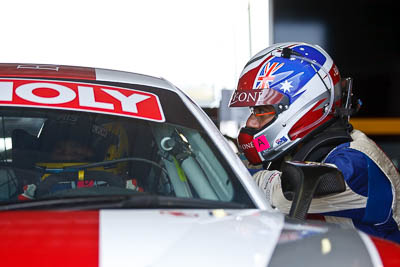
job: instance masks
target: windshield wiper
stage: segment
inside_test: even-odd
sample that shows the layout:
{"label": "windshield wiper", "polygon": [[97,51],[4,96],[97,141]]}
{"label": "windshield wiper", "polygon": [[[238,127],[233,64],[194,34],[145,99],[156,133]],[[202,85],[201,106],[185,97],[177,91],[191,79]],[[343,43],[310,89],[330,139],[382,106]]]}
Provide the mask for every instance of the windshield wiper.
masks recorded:
{"label": "windshield wiper", "polygon": [[13,203],[0,205],[0,211],[17,210],[51,210],[55,209],[72,210],[106,209],[181,209],[240,209],[251,208],[247,205],[238,203],[199,199],[183,198],[170,197],[144,193],[132,195],[91,196],[89,197],[57,198],[45,199],[17,203]]}

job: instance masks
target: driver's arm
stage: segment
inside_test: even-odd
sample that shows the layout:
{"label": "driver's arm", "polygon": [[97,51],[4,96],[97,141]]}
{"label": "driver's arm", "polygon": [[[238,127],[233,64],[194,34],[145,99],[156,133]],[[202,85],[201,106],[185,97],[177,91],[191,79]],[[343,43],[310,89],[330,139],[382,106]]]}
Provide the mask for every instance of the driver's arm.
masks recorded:
{"label": "driver's arm", "polygon": [[[360,208],[365,208],[367,198],[352,191],[346,183],[346,189],[344,192],[328,196],[313,199],[308,213],[323,213],[337,211]],[[281,177],[281,172],[276,170],[273,171],[263,170],[255,173],[253,176],[257,184],[262,190],[264,192],[267,199],[271,204],[282,212],[288,214],[291,206],[291,201],[287,200],[282,192]]]}

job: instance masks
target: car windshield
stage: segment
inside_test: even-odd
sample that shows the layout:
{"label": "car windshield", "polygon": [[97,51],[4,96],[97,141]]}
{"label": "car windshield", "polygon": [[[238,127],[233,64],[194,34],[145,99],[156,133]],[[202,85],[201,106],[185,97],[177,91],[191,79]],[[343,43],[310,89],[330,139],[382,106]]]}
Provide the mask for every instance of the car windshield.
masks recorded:
{"label": "car windshield", "polygon": [[126,117],[107,115],[96,113],[34,108],[1,108],[0,113],[0,200],[3,204],[18,203],[22,201],[36,202],[45,199],[70,199],[76,197],[118,196],[125,195],[147,194],[191,200],[206,200],[237,203],[253,206],[245,190],[206,134],[200,130],[168,122],[157,122]]}

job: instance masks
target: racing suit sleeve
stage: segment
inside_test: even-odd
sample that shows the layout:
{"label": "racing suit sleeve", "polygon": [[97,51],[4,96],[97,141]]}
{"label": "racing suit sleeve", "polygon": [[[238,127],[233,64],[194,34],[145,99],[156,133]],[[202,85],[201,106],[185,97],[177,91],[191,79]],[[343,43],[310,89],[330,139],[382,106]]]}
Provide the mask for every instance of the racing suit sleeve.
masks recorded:
{"label": "racing suit sleeve", "polygon": [[[313,199],[308,213],[322,213],[345,210],[349,209],[364,208],[366,205],[366,197],[353,192],[346,183],[346,190],[341,193]],[[252,175],[260,189],[264,192],[267,199],[271,204],[282,212],[288,214],[291,206],[291,201],[287,200],[282,192],[281,177],[282,172],[275,170],[261,170]]]}

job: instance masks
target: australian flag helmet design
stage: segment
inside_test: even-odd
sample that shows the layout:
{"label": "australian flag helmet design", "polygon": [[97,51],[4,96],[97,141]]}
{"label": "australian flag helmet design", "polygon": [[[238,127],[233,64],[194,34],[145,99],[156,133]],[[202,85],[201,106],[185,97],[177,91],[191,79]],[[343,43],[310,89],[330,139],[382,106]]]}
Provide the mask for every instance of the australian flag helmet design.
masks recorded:
{"label": "australian flag helmet design", "polygon": [[238,142],[241,149],[252,164],[259,164],[265,161],[271,161],[284,154],[290,148],[319,126],[332,119],[335,108],[341,105],[341,97],[340,74],[332,59],[320,46],[304,43],[291,42],[276,44],[263,50],[250,59],[242,71],[237,88],[232,94],[229,107],[251,107],[267,105],[273,106],[275,110],[275,117],[271,122],[259,129],[255,129],[244,127],[239,131]]}

